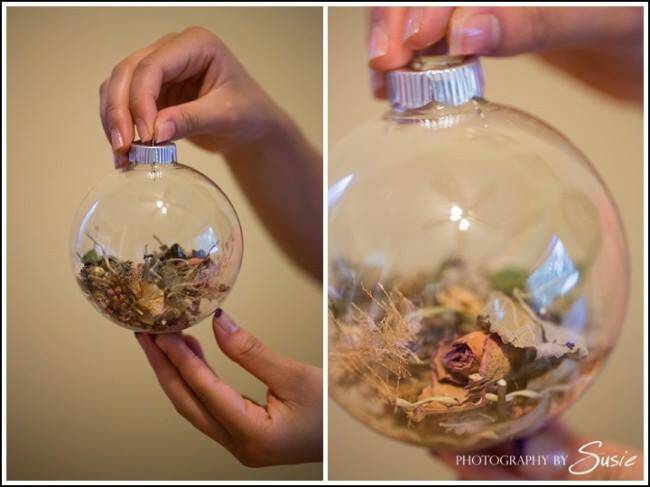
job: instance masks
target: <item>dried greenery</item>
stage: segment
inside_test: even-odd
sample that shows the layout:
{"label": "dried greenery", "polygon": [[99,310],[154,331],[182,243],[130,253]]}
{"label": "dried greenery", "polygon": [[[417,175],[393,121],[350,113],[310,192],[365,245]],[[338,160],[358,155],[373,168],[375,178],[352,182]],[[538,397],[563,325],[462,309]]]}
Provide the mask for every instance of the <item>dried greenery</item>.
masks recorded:
{"label": "dried greenery", "polygon": [[[565,393],[568,385],[554,383],[553,374],[566,374],[566,360],[576,364],[590,356],[584,339],[567,328],[546,320],[532,306],[523,292],[522,271],[508,268],[487,277],[467,267],[460,259],[451,259],[430,275],[418,275],[411,279],[398,276],[379,279],[380,273],[363,273],[348,262],[338,262],[332,275],[337,293],[330,292],[330,368],[335,388],[354,387],[365,390],[369,400],[380,400],[385,406],[383,414],[390,415],[398,424],[401,417],[407,426],[424,425],[432,431],[463,436],[461,444],[467,444],[467,435],[477,434],[479,438],[498,437],[517,420],[548,406],[553,395]],[[535,385],[551,382],[550,386],[534,389]]]}
{"label": "dried greenery", "polygon": [[178,244],[167,245],[154,236],[159,245],[158,249],[150,252],[145,248],[142,262],[122,260],[110,255],[95,239],[87,235],[95,244],[93,248],[80,258],[83,265],[77,277],[79,284],[89,299],[107,315],[114,320],[130,328],[145,331],[175,331],[189,326],[200,316],[202,300],[212,301],[219,298],[230,289],[219,282],[219,263],[210,257],[210,251],[194,250],[188,253]]}

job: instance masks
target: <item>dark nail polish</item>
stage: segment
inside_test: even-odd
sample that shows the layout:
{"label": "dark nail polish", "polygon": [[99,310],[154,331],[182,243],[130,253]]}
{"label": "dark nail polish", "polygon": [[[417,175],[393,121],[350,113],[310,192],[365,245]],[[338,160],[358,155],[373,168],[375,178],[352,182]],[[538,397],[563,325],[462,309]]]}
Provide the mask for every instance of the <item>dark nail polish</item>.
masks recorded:
{"label": "dark nail polish", "polygon": [[214,314],[215,317],[218,318],[222,315],[223,311],[221,308],[217,308]]}

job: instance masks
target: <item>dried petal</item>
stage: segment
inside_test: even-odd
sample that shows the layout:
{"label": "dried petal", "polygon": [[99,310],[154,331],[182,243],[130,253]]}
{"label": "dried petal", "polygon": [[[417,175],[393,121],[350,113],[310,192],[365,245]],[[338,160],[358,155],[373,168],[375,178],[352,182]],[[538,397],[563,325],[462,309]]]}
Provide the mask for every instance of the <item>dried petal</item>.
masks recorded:
{"label": "dried petal", "polygon": [[141,298],[137,301],[137,305],[145,311],[154,316],[160,315],[164,308],[164,292],[153,283],[143,281],[141,284],[142,293]]}
{"label": "dried petal", "polygon": [[135,276],[128,282],[128,287],[130,291],[136,298],[140,298],[142,295],[142,287],[140,279]]}
{"label": "dried petal", "polygon": [[450,349],[443,357],[443,364],[445,369],[452,375],[466,378],[475,373],[478,373],[480,365],[486,334],[482,332],[474,332],[464,336],[453,342]]}
{"label": "dried petal", "polygon": [[443,362],[443,358],[451,351],[453,340],[448,340],[441,343],[434,354],[433,354],[431,363],[435,378],[440,381],[457,382],[456,380],[446,369]]}
{"label": "dried petal", "polygon": [[498,380],[508,376],[512,371],[512,365],[509,356],[506,352],[506,348],[501,342],[494,339],[492,335],[486,335],[486,339],[484,343],[483,353],[479,370],[479,374],[484,378],[490,380]]}
{"label": "dried petal", "polygon": [[454,382],[465,384],[478,374],[484,380],[497,380],[510,374],[512,370],[511,358],[512,350],[504,345],[495,335],[477,331],[462,336],[451,342],[443,344],[437,351],[434,356],[432,365],[434,369],[434,373],[438,380]]}
{"label": "dried petal", "polygon": [[426,387],[420,394],[417,401],[427,402],[416,407],[407,413],[410,420],[416,423],[422,421],[428,414],[447,412],[449,408],[461,405],[468,397],[468,392],[462,387],[451,384],[434,381],[432,385]]}

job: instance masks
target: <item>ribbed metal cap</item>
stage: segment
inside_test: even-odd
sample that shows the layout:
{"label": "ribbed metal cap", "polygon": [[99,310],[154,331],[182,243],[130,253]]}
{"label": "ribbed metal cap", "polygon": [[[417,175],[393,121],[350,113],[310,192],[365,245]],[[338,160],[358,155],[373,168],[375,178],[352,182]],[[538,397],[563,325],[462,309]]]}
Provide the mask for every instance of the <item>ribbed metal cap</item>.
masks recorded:
{"label": "ribbed metal cap", "polygon": [[483,77],[480,63],[477,57],[424,56],[415,58],[408,68],[403,68],[389,72],[387,78],[388,97],[392,107],[399,111],[421,108],[434,102],[443,105],[459,105],[483,94]]}
{"label": "ribbed metal cap", "polygon": [[137,141],[132,144],[129,154],[129,161],[138,164],[170,164],[177,161],[176,147],[175,144],[170,142],[158,145],[152,145],[139,141]]}

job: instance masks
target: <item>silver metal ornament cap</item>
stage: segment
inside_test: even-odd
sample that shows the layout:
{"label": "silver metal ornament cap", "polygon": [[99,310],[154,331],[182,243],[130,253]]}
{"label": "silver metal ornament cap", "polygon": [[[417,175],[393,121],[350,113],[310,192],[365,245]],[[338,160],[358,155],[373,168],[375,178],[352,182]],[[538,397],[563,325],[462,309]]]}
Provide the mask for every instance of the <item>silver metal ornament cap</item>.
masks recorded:
{"label": "silver metal ornament cap", "polygon": [[145,143],[141,141],[137,141],[132,143],[129,153],[129,161],[138,164],[171,164],[177,162],[177,156],[175,144],[171,142],[155,145]]}
{"label": "silver metal ornament cap", "polygon": [[393,109],[400,111],[422,108],[434,103],[442,105],[460,105],[483,95],[483,76],[481,66],[478,58],[474,56],[421,56],[414,59],[409,67],[390,71],[387,76],[388,98]]}

